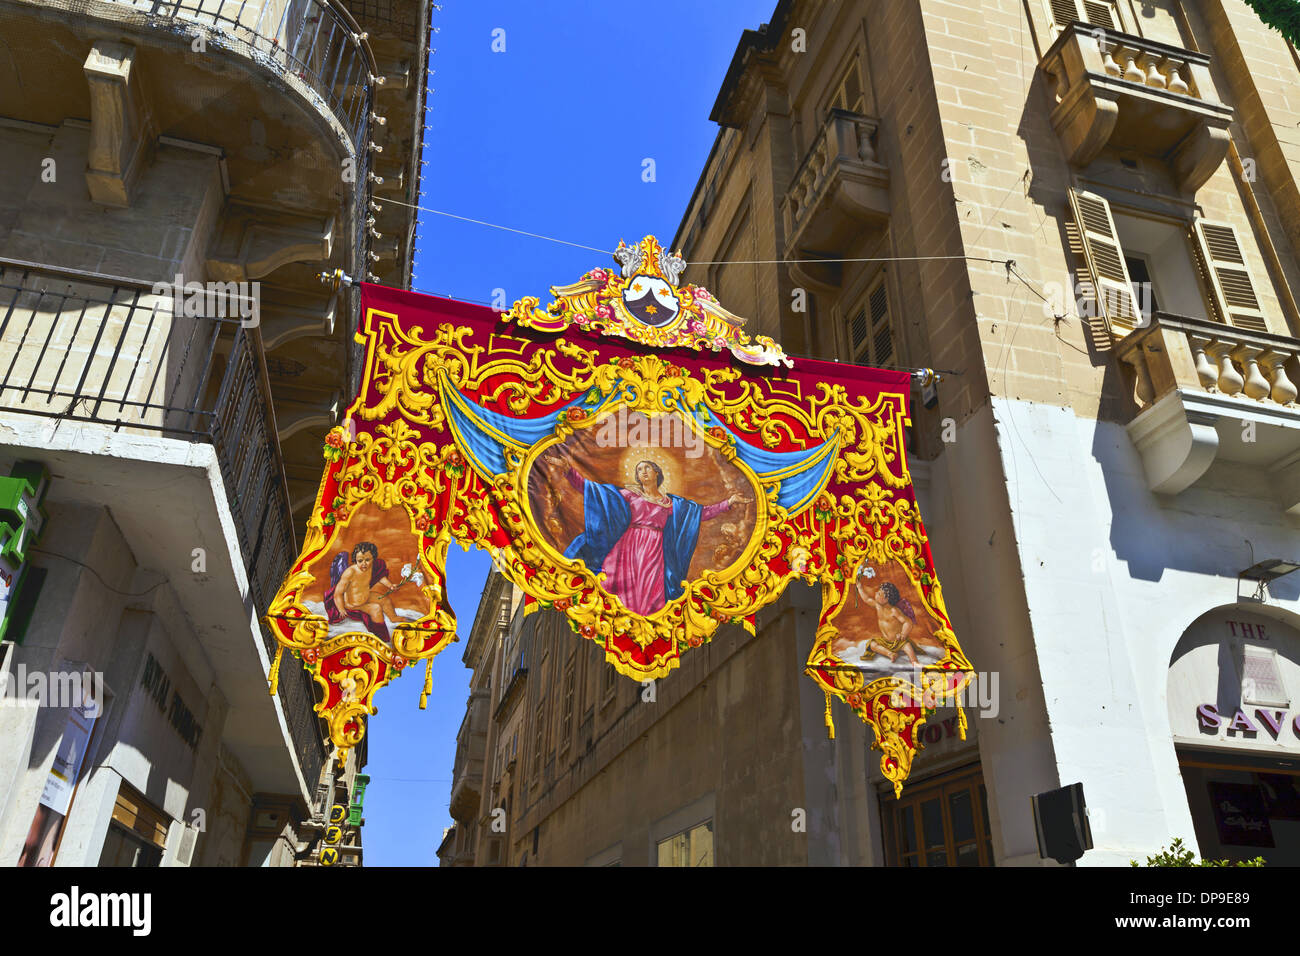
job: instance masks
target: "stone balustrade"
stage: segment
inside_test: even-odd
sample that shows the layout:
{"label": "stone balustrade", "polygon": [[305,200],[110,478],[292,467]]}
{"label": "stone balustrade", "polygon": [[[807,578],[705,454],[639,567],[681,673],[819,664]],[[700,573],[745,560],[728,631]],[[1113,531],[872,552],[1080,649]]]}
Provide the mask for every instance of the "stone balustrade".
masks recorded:
{"label": "stone balustrade", "polygon": [[1300,340],[1238,328],[1200,319],[1157,313],[1150,326],[1133,332],[1121,343],[1120,359],[1134,370],[1134,399],[1143,410],[1175,388],[1192,388],[1294,408],[1299,390],[1295,382],[1300,381]]}

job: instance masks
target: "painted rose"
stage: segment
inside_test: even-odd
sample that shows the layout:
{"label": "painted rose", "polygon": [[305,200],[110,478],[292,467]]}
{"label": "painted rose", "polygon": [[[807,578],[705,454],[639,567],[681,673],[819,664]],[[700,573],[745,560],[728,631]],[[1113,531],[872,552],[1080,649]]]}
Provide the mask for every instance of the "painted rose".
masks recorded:
{"label": "painted rose", "polygon": [[597,318],[607,320],[613,319],[614,313],[612,307],[605,304],[601,304],[596,306],[594,311]]}
{"label": "painted rose", "polygon": [[582,637],[590,639],[595,637],[596,633],[596,629],[593,625],[587,624],[580,627],[579,632]]}
{"label": "painted rose", "polygon": [[561,612],[567,611],[572,605],[571,599],[565,598],[560,598],[555,601],[553,605],[554,609]]}
{"label": "painted rose", "polygon": [[857,693],[849,693],[845,699],[847,704],[854,710],[859,710],[863,708],[864,704],[863,697]]}
{"label": "painted rose", "polygon": [[320,653],[318,648],[313,647],[305,648],[301,651],[301,657],[304,662],[308,664],[315,664],[319,659]]}
{"label": "painted rose", "polygon": [[427,515],[420,515],[414,520],[414,525],[417,530],[424,532],[430,528],[432,522]]}
{"label": "painted rose", "polygon": [[695,648],[701,646],[704,642],[703,638],[697,635],[692,635],[687,642],[689,647]]}

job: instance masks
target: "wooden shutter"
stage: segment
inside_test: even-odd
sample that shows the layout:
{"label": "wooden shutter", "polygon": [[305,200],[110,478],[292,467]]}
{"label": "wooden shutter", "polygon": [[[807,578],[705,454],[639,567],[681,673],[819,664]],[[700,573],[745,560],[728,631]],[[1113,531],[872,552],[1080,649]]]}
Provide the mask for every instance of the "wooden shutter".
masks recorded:
{"label": "wooden shutter", "polygon": [[1076,0],[1048,0],[1053,19],[1057,26],[1064,26],[1073,21],[1083,19],[1078,10]]}
{"label": "wooden shutter", "polygon": [[1112,30],[1119,30],[1119,25],[1111,3],[1105,2],[1095,2],[1095,0],[1083,0],[1083,8],[1087,23]]}
{"label": "wooden shutter", "polygon": [[1105,0],[1082,0],[1081,4],[1076,0],[1049,0],[1049,5],[1054,23],[1061,28],[1074,20],[1111,30],[1119,30],[1121,27],[1114,4]]}
{"label": "wooden shutter", "polygon": [[878,279],[868,295],[866,303],[855,313],[849,323],[850,348],[853,361],[876,366],[892,365],[895,357],[885,281],[883,276]]}
{"label": "wooden shutter", "polygon": [[1099,195],[1071,188],[1070,200],[1085,258],[1094,289],[1094,299],[1101,314],[1113,332],[1121,334],[1136,327],[1140,320],[1133,298],[1131,283],[1108,202]]}
{"label": "wooden shutter", "polygon": [[883,276],[870,294],[869,302],[872,332],[872,360],[874,365],[881,366],[893,364],[894,352],[886,288]]}
{"label": "wooden shutter", "polygon": [[1218,321],[1251,330],[1267,332],[1268,328],[1234,227],[1230,224],[1198,220],[1192,225],[1201,270],[1211,294],[1211,302]]}

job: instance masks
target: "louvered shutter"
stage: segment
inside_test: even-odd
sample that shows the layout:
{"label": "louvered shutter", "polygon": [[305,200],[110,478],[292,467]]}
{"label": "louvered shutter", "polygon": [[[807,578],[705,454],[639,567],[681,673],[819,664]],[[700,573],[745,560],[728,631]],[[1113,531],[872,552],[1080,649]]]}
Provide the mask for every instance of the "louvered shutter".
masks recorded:
{"label": "louvered shutter", "polygon": [[1075,20],[1106,29],[1119,30],[1120,26],[1113,3],[1102,0],[1082,0],[1081,4],[1075,0],[1048,0],[1054,22],[1058,27],[1062,27]]}
{"label": "louvered shutter", "polygon": [[849,324],[850,343],[853,361],[874,366],[888,366],[894,363],[894,352],[886,286],[882,276],[871,290],[864,306],[855,313]]}
{"label": "louvered shutter", "polygon": [[893,364],[894,353],[886,287],[882,278],[871,293],[869,299],[869,305],[872,329],[872,361],[875,366],[885,366]]}
{"label": "louvered shutter", "polygon": [[1070,193],[1071,204],[1089,273],[1094,287],[1094,298],[1100,313],[1114,332],[1121,335],[1137,326],[1141,320],[1133,299],[1131,283],[1108,202],[1100,195],[1071,188]]}
{"label": "louvered shutter", "polygon": [[1118,30],[1118,25],[1111,4],[1104,2],[1094,2],[1094,0],[1084,0],[1083,5],[1086,22],[1092,25],[1112,30]]}
{"label": "louvered shutter", "polygon": [[1083,19],[1078,10],[1076,0],[1048,0],[1053,19],[1057,26],[1064,26],[1074,21]]}
{"label": "louvered shutter", "polygon": [[1254,331],[1269,331],[1234,227],[1230,224],[1197,220],[1193,227],[1202,272],[1211,293],[1211,301],[1218,321]]}

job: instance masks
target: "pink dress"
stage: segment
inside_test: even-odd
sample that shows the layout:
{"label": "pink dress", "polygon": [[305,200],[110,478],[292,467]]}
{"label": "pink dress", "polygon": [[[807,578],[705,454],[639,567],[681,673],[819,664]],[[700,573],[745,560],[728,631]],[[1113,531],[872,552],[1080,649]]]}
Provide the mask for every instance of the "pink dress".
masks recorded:
{"label": "pink dress", "polygon": [[[647,615],[659,610],[666,604],[663,530],[671,514],[671,507],[653,502],[628,489],[617,489],[631,509],[631,523],[604,560],[605,590],[618,597],[632,613]],[[712,519],[730,508],[730,500],[703,507],[701,522]],[[582,491],[586,480],[572,468],[568,477],[573,487]]]}

